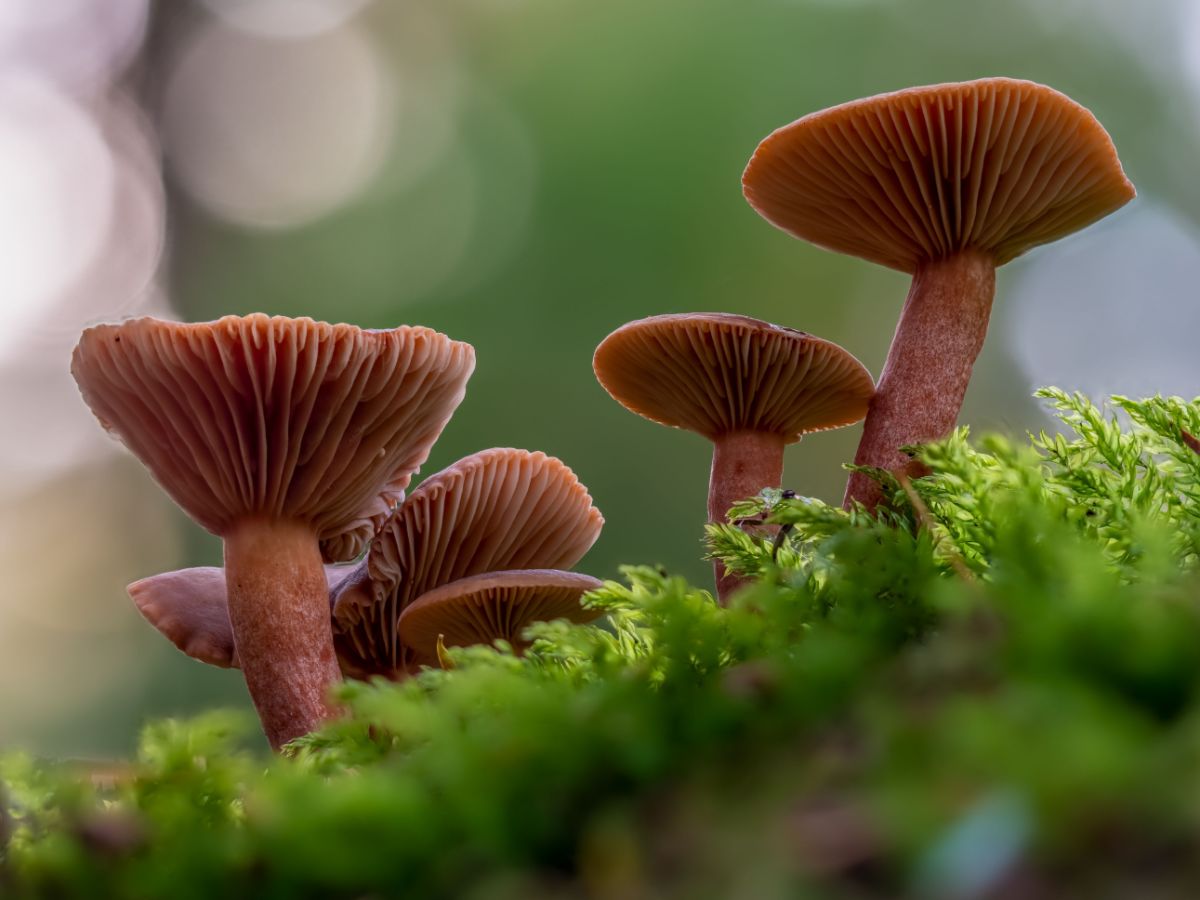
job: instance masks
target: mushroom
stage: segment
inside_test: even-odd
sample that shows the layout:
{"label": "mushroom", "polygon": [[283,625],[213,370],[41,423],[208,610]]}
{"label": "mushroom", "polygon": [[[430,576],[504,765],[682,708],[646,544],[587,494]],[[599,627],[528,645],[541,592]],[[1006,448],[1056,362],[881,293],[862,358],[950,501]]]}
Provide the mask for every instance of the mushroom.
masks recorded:
{"label": "mushroom", "polygon": [[422,482],[396,510],[371,543],[367,556],[336,591],[333,615],[334,640],[344,672],[357,677],[376,675],[398,678],[411,671],[416,662],[397,636],[398,617],[411,602],[437,587],[466,577],[501,570],[532,568],[568,568],[580,560],[598,537],[604,521],[582,484],[565,464],[543,453],[497,447],[468,456]]}
{"label": "mushroom", "polygon": [[563,618],[575,622],[588,622],[600,617],[600,611],[581,606],[582,594],[603,586],[600,580],[584,574],[550,569],[527,569],[483,573],[447,583],[428,591],[406,607],[398,619],[399,642],[411,650],[414,663],[434,666],[440,663],[439,640],[443,647],[493,643],[504,639],[520,653],[529,645],[522,635],[529,623]]}
{"label": "mushroom", "polygon": [[[229,616],[225,570],[218,567],[191,567],[150,576],[128,585],[127,591],[143,617],[181,651],[196,660],[221,668],[240,668]],[[326,565],[324,569],[330,592],[337,589],[343,579],[354,570],[351,566]]]}
{"label": "mushroom", "polygon": [[[225,570],[218,567],[192,567],[147,577],[129,585],[126,590],[144,618],[185,654],[199,661],[221,668],[239,668],[229,618]],[[344,531],[322,542],[322,556],[326,559],[351,559],[359,556],[390,513],[404,498],[404,490],[411,478],[411,473],[397,473],[379,495],[373,498]],[[348,565],[326,565],[324,569],[330,597],[354,568]]]}
{"label": "mushroom", "polygon": [[[781,484],[784,448],[808,433],[840,427],[862,419],[874,386],[868,372],[852,355],[838,345],[805,333],[743,316],[719,313],[659,315],[625,324],[605,338],[594,353],[594,371],[600,383],[622,406],[654,422],[696,432],[714,443],[708,498],[708,521],[721,523],[734,502]],[[718,597],[724,602],[742,580],[726,574],[718,561],[715,566]]]}
{"label": "mushroom", "polygon": [[142,616],[182,652],[199,661],[221,668],[239,668],[232,625],[229,618],[225,572],[219,567],[194,567],[154,575],[130,584],[126,589]]}
{"label": "mushroom", "polygon": [[[185,654],[199,661],[221,668],[239,668],[229,616],[225,570],[218,567],[192,567],[147,577],[129,585],[126,590],[144,618]],[[404,499],[404,490],[411,478],[411,473],[398,473],[345,530],[321,543],[322,558],[349,559],[358,557],[390,513]],[[330,596],[354,567],[345,565],[326,565],[324,569]]]}
{"label": "mushroom", "polygon": [[[865,425],[855,463],[895,470],[910,463],[899,447],[942,438],[954,428],[975,359],[983,344],[994,293],[995,268],[1038,245],[1066,236],[1114,211],[1136,196],[1107,133],[1088,110],[1046,86],[1005,77],[919,87],[859,100],[808,115],[775,131],[759,144],[743,175],[744,194],[752,207],[781,230],[830,250],[850,254],[912,274],[913,280]],[[883,498],[878,484],[861,471],[849,479],[845,501],[873,508]]]}
{"label": "mushroom", "polygon": [[462,397],[474,364],[474,349],[429,329],[407,326],[379,331],[257,314],[200,324],[180,324],[145,318],[87,329],[73,353],[72,370],[83,396],[104,427],[118,437],[143,462],[166,492],[200,525],[223,538],[229,615],[240,665],[271,745],[276,748],[313,728],[331,712],[327,689],[339,677],[329,620],[329,594],[322,562],[354,549],[353,537],[373,499],[403,483],[421,464]]}

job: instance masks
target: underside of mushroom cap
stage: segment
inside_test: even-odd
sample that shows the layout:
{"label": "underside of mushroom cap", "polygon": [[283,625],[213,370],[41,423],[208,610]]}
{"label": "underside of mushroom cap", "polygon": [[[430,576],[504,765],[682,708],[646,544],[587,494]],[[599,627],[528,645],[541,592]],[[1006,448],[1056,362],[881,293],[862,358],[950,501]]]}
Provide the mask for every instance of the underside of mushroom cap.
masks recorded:
{"label": "underside of mushroom cap", "polygon": [[743,174],[743,192],[753,208],[779,228],[812,243],[910,273],[923,263],[971,248],[990,254],[998,266],[1038,245],[1054,241],[1109,214],[1133,198],[1136,192],[1124,173],[1111,140],[1093,114],[1056,90],[1032,82],[1005,78],[986,79],[913,88],[859,100],[813,113],[775,131],[760,143]]}
{"label": "underside of mushroom cap", "polygon": [[864,417],[873,389],[872,377],[857,359],[838,345],[814,336],[744,316],[716,313],[658,315],[629,323],[607,336],[594,353],[594,371],[602,386],[623,406],[652,421],[693,431],[712,439],[737,431],[761,431],[780,434],[789,443],[806,433],[848,425]]}
{"label": "underside of mushroom cap", "polygon": [[522,568],[568,568],[580,560],[598,537],[604,521],[587,491],[566,464],[543,453],[497,447],[468,456],[422,482],[388,520],[374,540],[360,572],[337,597],[334,609],[334,642],[345,668],[386,674],[404,666],[395,630],[399,615],[415,598],[442,584],[485,572]]}
{"label": "underside of mushroom cap", "polygon": [[400,641],[412,650],[417,663],[431,664],[437,660],[436,648],[439,635],[447,646],[464,646],[493,643],[498,638],[520,647],[522,632],[530,623],[564,618],[574,622],[589,622],[601,616],[598,610],[583,607],[580,602],[582,595],[601,586],[601,581],[588,575],[558,570],[537,569],[485,573],[451,582],[425,593],[406,608],[398,620]]}
{"label": "underside of mushroom cap", "polygon": [[474,364],[474,348],[426,328],[407,326],[379,331],[257,314],[198,324],[180,324],[145,318],[87,329],[75,350],[71,368],[86,401],[106,429],[121,439],[146,465],[167,493],[204,528],[221,535],[239,518],[255,516],[306,521],[323,544],[327,560],[362,547],[343,535],[377,513],[385,491],[401,490],[421,464],[462,397]]}

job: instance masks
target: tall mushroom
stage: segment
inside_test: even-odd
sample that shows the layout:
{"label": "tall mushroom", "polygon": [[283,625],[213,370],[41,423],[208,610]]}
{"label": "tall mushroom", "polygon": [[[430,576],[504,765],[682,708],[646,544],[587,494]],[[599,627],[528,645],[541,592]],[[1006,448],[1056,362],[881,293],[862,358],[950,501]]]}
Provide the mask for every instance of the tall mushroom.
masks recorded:
{"label": "tall mushroom", "polygon": [[[954,427],[974,363],[984,341],[994,293],[995,268],[1036,246],[1064,237],[1112,212],[1136,196],[1107,133],[1088,110],[1047,86],[1005,77],[913,88],[848,103],[808,115],[774,132],[759,144],[743,175],[744,194],[753,209],[782,230],[827,249],[857,256],[914,275],[865,426],[855,463],[895,470],[909,463],[899,447],[945,437]],[[882,499],[878,485],[861,472],[850,477],[845,502],[873,507]]]}
{"label": "tall mushroom", "polygon": [[[833,343],[805,333],[743,316],[718,313],[659,315],[627,323],[605,338],[594,353],[594,371],[601,385],[624,407],[654,422],[696,432],[714,443],[708,498],[708,521],[721,522],[734,502],[781,483],[785,445],[798,441],[804,434],[848,425],[862,419],[874,386],[868,372],[850,353]],[[740,581],[716,563],[717,594],[723,602]]]}
{"label": "tall mushroom", "polygon": [[333,629],[339,658],[346,673],[361,677],[377,674],[395,678],[411,670],[416,661],[397,637],[397,623],[406,606],[432,589],[466,577],[501,570],[533,568],[569,568],[581,558],[596,540],[604,521],[584,487],[566,465],[545,453],[498,447],[470,455],[422,482],[390,517],[372,543],[367,556],[336,592]]}
{"label": "tall mushroom", "polygon": [[224,539],[229,614],[240,666],[273,748],[314,728],[329,712],[327,691],[338,676],[329,618],[329,598],[322,553],[349,553],[357,541],[345,537],[360,523],[373,498],[400,486],[425,460],[434,441],[461,400],[474,365],[474,349],[431,330],[407,326],[383,331],[253,314],[200,324],[180,324],[145,318],[87,329],[75,349],[71,368],[84,398],[99,420],[143,462],[167,493],[199,524]]}
{"label": "tall mushroom", "polygon": [[522,632],[530,623],[564,618],[574,622],[589,622],[599,617],[599,611],[581,606],[581,595],[602,586],[601,580],[583,574],[557,570],[536,569],[490,572],[453,581],[428,591],[405,608],[398,620],[399,641],[412,652],[414,662],[431,666],[438,663],[438,641],[444,639],[444,646],[467,646],[505,640],[520,652],[527,647]]}

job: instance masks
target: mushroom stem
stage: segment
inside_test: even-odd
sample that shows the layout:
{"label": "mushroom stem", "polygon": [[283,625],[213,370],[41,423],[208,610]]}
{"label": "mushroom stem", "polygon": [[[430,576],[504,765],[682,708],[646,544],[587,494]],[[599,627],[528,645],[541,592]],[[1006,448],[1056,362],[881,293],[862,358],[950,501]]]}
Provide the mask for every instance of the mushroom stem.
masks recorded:
{"label": "mushroom stem", "polygon": [[[722,435],[715,439],[708,499],[708,517],[710,522],[724,523],[729,509],[735,502],[755,495],[766,487],[779,487],[782,479],[785,440],[783,436],[769,432],[740,431]],[[727,574],[719,561],[713,561],[718,598],[724,604],[729,595],[746,581],[743,577]]]}
{"label": "mushroom stem", "polygon": [[313,730],[332,713],[328,698],[329,687],[340,678],[333,647],[327,583],[316,537],[310,527],[298,521],[251,518],[240,520],[223,536],[229,615],[241,668],[270,745],[277,750],[290,740]]}
{"label": "mushroom stem", "polygon": [[[898,449],[903,446],[945,438],[954,428],[975,361],[984,343],[994,293],[996,264],[988,253],[967,249],[949,257],[924,264],[916,272],[887,356],[887,360],[865,419],[864,430],[855,458],[855,464],[893,470],[902,468],[910,475],[920,474],[920,467]],[[851,473],[843,505],[849,510],[855,500],[872,510],[884,499],[879,484],[861,472]]]}

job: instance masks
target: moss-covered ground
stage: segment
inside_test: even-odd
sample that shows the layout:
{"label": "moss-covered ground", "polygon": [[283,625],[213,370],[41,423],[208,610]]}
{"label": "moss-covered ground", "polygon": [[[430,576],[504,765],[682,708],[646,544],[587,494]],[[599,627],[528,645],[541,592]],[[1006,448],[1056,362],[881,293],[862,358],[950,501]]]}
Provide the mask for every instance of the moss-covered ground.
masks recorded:
{"label": "moss-covered ground", "polygon": [[893,497],[892,511],[877,519],[771,493],[735,513],[789,527],[781,545],[729,525],[710,529],[710,550],[754,581],[726,610],[706,592],[655,568],[633,567],[590,599],[609,613],[600,626],[538,625],[535,647],[523,657],[485,647],[455,652],[453,671],[430,671],[403,684],[345,684],[346,717],[271,761],[243,747],[255,724],[215,713],[194,721],[150,724],[135,761],[104,774],[20,756],[3,757],[0,894],[5,897],[221,898],[344,897],[1190,897],[1200,889],[1200,443],[1200,404],[1160,398],[1095,407],[1084,398],[1047,391],[1065,432],[1020,440],[955,438],[918,452],[931,474],[900,483],[881,473]]}

